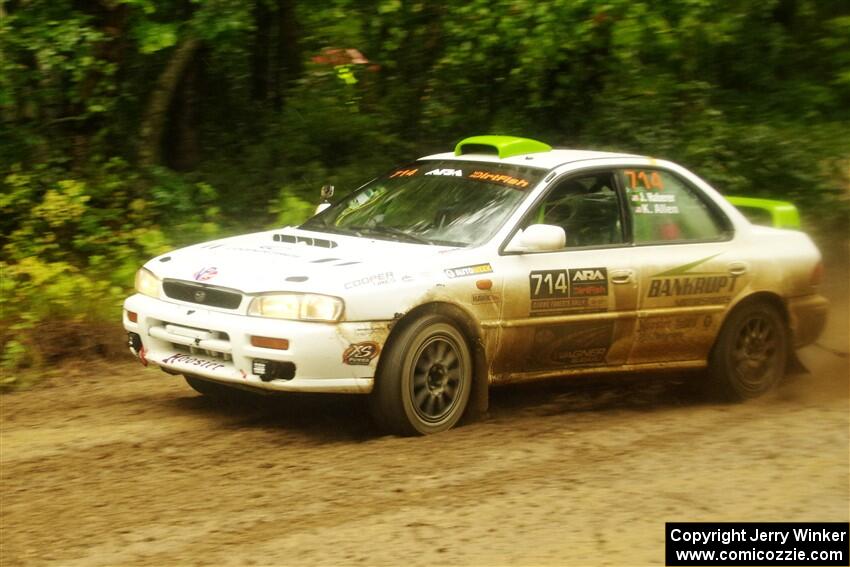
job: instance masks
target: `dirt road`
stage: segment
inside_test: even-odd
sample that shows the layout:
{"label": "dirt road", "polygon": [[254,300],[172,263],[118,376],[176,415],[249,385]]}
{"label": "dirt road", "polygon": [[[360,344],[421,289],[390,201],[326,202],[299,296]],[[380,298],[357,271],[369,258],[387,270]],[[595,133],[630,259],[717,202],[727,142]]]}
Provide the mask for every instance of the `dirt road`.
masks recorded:
{"label": "dirt road", "polygon": [[708,404],[695,398],[675,380],[569,381],[496,390],[487,419],[434,437],[410,439],[382,437],[371,427],[363,400],[349,397],[291,397],[221,405],[199,397],[177,378],[127,362],[70,367],[32,390],[2,396],[0,544],[1,565],[334,565],[357,564],[416,565],[662,565],[664,521],[741,521],[848,520],[850,409],[848,405],[848,361],[826,349],[848,350],[847,272],[831,272],[826,291],[835,304],[829,329],[820,344],[801,353],[812,374],[790,377],[773,396],[741,405]]}

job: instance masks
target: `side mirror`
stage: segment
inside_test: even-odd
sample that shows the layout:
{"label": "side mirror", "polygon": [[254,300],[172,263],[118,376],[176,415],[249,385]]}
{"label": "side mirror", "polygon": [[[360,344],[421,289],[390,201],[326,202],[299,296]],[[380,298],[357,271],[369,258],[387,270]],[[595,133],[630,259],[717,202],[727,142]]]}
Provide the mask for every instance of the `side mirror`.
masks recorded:
{"label": "side mirror", "polygon": [[330,199],[334,194],[334,185],[323,185],[320,191],[320,196],[322,200],[315,210],[314,214],[318,214],[326,209],[331,206]]}
{"label": "side mirror", "polygon": [[543,224],[533,224],[524,229],[519,231],[511,240],[504,250],[507,252],[528,252],[551,251],[563,249],[566,245],[566,234],[563,228],[559,226]]}

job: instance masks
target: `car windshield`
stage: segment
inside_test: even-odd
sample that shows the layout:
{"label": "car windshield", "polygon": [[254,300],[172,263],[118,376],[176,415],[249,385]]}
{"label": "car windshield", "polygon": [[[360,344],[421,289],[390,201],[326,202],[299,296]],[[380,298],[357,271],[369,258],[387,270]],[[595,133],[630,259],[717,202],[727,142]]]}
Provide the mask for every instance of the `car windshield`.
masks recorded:
{"label": "car windshield", "polygon": [[546,170],[502,164],[447,161],[417,161],[374,180],[301,225],[304,229],[427,244],[454,246],[468,246],[483,243],[493,235],[544,174]]}

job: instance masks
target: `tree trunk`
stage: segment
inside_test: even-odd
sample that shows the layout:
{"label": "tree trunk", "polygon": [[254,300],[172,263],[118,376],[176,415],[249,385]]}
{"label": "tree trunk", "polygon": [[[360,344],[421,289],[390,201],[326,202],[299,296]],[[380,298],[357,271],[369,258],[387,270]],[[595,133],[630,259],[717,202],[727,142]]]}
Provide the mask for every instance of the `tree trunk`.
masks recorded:
{"label": "tree trunk", "polygon": [[188,66],[201,44],[199,40],[192,38],[187,38],[180,42],[158,79],[150,96],[149,102],[141,123],[140,134],[139,159],[141,164],[147,166],[161,164],[162,139],[168,112],[178,86]]}
{"label": "tree trunk", "polygon": [[276,47],[276,61],[274,77],[274,102],[276,110],[281,108],[286,96],[286,92],[300,75],[302,68],[301,55],[299,45],[299,31],[295,8],[295,0],[278,0],[278,12],[277,16],[278,32]]}
{"label": "tree trunk", "polygon": [[203,56],[194,58],[192,63],[188,65],[175,95],[164,130],[165,138],[161,146],[164,150],[163,163],[169,167],[178,171],[188,171],[193,169],[201,159],[201,148],[198,128],[199,124],[198,97],[200,90],[200,76]]}
{"label": "tree trunk", "polygon": [[270,36],[271,26],[270,11],[265,0],[255,0],[254,8],[255,34],[251,55],[251,92],[253,100],[264,101],[268,98]]}

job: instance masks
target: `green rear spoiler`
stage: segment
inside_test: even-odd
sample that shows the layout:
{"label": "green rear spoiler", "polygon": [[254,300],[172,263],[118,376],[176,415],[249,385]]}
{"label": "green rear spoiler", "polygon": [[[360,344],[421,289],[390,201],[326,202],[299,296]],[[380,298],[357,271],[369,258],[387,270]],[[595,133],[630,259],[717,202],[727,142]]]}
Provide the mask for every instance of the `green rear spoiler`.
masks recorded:
{"label": "green rear spoiler", "polygon": [[786,202],[775,200],[745,197],[726,196],[726,199],[747,217],[753,224],[768,225],[778,228],[793,229],[801,229],[799,212],[793,204]]}

